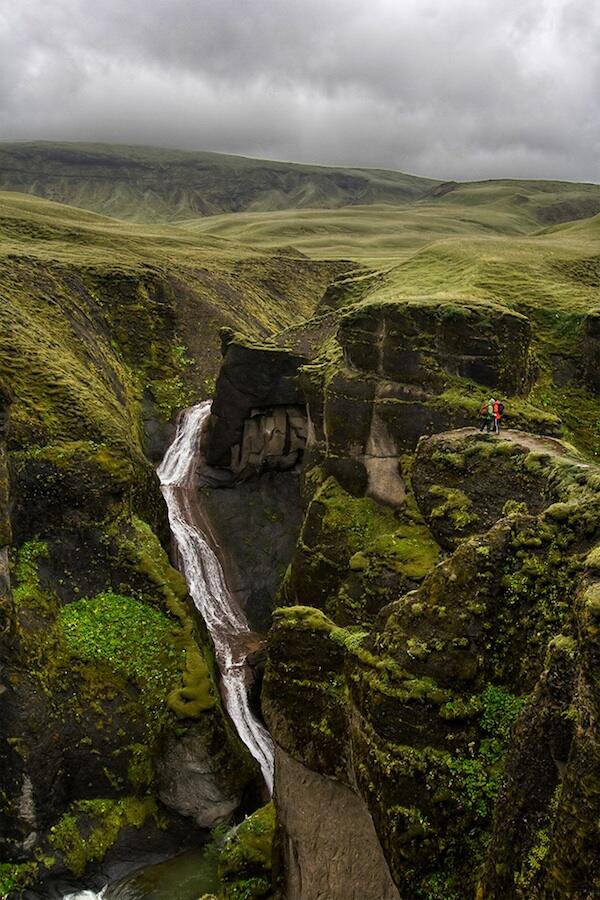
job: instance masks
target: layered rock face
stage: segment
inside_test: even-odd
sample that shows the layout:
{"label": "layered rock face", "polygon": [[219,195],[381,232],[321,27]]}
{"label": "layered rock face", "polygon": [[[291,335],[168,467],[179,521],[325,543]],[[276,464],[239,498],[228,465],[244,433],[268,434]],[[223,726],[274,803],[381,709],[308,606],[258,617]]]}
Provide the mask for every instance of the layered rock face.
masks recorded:
{"label": "layered rock face", "polygon": [[402,384],[410,384],[431,393],[439,392],[447,375],[467,378],[509,394],[517,393],[527,386],[530,373],[528,356],[531,334],[529,322],[524,316],[504,308],[486,304],[453,303],[449,301],[409,301],[403,302],[373,303],[360,307],[343,318],[338,335],[347,364],[354,369]]}
{"label": "layered rock face", "polygon": [[[594,629],[600,473],[550,436],[560,431],[560,421],[526,402],[534,374],[530,324],[523,316],[494,304],[423,300],[365,301],[324,314],[322,343],[314,339],[319,321],[311,322],[301,352],[268,349],[269,385],[277,385],[280,371],[293,371],[297,406],[307,403],[308,423],[302,482],[303,520],[294,552],[280,588],[271,632],[262,703],[279,755],[275,800],[280,825],[285,887],[291,896],[337,896],[360,897],[373,895],[455,900],[476,893],[479,898],[589,896],[595,892],[592,821],[598,810],[596,696],[588,662],[596,654]],[[478,406],[489,394],[507,396],[513,423],[536,434],[507,430],[497,439],[476,434]],[[217,434],[227,435],[218,464],[236,462],[250,416],[270,413],[253,398],[225,426],[216,419],[206,449]],[[350,808],[371,862],[349,844],[342,807]],[[244,367],[265,369],[265,348],[244,346]]]}
{"label": "layered rock face", "polygon": [[217,383],[211,414],[202,444],[203,453],[207,464],[231,472],[235,480],[242,480],[267,470],[284,470],[292,468],[299,460],[306,445],[307,427],[304,399],[297,377],[299,367],[306,361],[304,357],[273,346],[264,346],[248,343],[229,332],[223,332],[223,362]]}
{"label": "layered rock face", "polygon": [[[307,604],[278,611],[270,639],[264,703],[271,732],[285,752],[315,772],[345,784],[368,808],[400,896],[459,899],[477,890],[478,898],[592,896],[598,889],[592,821],[599,811],[597,693],[589,662],[597,657],[597,589],[600,494],[600,471],[568,456],[558,442],[510,433],[497,442],[461,431],[421,441],[411,474],[418,503],[435,536],[454,553],[424,577],[419,588],[396,598],[380,612],[373,629],[342,627],[334,607],[325,605],[329,616]],[[497,498],[490,486],[490,471],[499,474]],[[291,816],[284,798],[283,822]],[[348,517],[354,501],[348,496]]]}
{"label": "layered rock face", "polygon": [[404,494],[396,460],[404,453],[413,452],[421,436],[464,425],[476,419],[476,410],[456,403],[451,391],[455,379],[471,379],[482,384],[480,398],[485,390],[515,394],[528,388],[533,370],[530,355],[531,328],[526,317],[492,304],[454,304],[448,301],[416,300],[365,303],[341,316],[337,337],[327,353],[302,371],[302,384],[307,398],[316,448],[328,469],[351,493],[367,493],[383,503],[401,504]]}

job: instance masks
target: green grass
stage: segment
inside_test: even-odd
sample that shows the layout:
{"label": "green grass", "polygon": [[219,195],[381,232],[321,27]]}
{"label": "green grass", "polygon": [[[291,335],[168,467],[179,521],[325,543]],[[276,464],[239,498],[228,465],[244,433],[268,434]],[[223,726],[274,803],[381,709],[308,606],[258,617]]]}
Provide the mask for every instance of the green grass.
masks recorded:
{"label": "green grass", "polygon": [[14,393],[12,440],[15,445],[44,445],[51,442],[82,440],[105,444],[139,461],[141,456],[140,414],[143,398],[150,395],[158,416],[168,420],[178,409],[209,393],[220,363],[219,327],[232,324],[257,339],[299,322],[309,315],[338,267],[279,256],[274,258],[210,237],[193,235],[168,226],[135,226],[28,196],[0,193],[0,377]]}
{"label": "green grass", "polygon": [[160,611],[130,597],[107,592],[92,599],[82,599],[61,608],[57,622],[68,649],[73,655],[83,660],[104,663],[138,684],[141,689],[163,695],[178,676],[181,668],[181,652],[175,645],[173,634],[173,623]]}
{"label": "green grass", "polygon": [[337,207],[352,203],[397,202],[420,197],[438,184],[435,180],[385,170],[309,165],[246,158],[215,153],[182,151],[148,147],[101,144],[0,142],[0,189],[34,193],[47,198],[133,221],[175,221],[195,216],[251,209],[259,210],[304,207]]}
{"label": "green grass", "polygon": [[[246,212],[185,221],[182,226],[194,232],[239,241],[258,248],[271,250],[291,245],[314,258],[349,258],[385,266],[408,258],[420,249],[440,241],[481,236],[485,238],[504,235],[513,238],[535,233],[553,221],[562,221],[561,216],[576,218],[596,213],[600,208],[600,186],[550,182],[499,181],[461,184],[448,194],[427,197],[398,204],[359,205],[338,209],[310,209],[258,212]],[[581,237],[585,228],[573,233]],[[559,227],[550,233],[563,233]]]}

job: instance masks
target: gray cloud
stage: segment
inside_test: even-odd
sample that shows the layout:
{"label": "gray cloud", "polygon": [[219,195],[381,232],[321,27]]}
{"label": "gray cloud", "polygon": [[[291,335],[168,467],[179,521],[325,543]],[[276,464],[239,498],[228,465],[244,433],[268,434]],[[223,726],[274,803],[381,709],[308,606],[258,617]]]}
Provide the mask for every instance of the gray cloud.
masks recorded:
{"label": "gray cloud", "polygon": [[19,0],[0,0],[0,138],[114,141],[213,150],[311,162],[390,167],[443,178],[545,177],[600,181],[600,4],[581,0],[303,0]]}

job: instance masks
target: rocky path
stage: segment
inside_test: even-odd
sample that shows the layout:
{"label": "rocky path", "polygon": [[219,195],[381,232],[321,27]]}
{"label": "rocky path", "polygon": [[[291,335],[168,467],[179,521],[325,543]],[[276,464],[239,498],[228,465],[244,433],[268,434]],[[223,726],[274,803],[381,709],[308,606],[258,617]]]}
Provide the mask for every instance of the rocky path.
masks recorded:
{"label": "rocky path", "polygon": [[467,427],[439,433],[428,437],[427,440],[433,444],[437,441],[442,442],[454,441],[458,442],[470,437],[484,441],[508,441],[533,452],[545,453],[550,455],[563,457],[567,456],[572,458],[573,463],[586,468],[590,465],[578,457],[575,448],[571,449],[556,438],[512,429],[502,429],[499,435],[482,433],[477,429]]}

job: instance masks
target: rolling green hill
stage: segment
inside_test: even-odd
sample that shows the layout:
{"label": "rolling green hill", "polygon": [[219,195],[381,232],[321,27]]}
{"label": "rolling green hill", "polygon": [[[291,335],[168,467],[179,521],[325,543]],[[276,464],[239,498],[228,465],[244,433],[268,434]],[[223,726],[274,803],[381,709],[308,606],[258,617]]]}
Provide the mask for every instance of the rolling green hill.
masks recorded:
{"label": "rolling green hill", "polygon": [[349,257],[380,265],[407,258],[418,249],[439,239],[499,236],[517,237],[532,234],[550,225],[549,231],[557,227],[554,223],[594,215],[600,208],[600,186],[550,182],[499,181],[447,185],[416,201],[395,206],[382,204],[347,207],[335,210],[291,210],[268,212],[251,212],[192,219],[179,224],[190,230],[243,242],[267,250],[292,245],[310,256],[322,258]]}
{"label": "rolling green hill", "polygon": [[164,421],[193,398],[209,395],[220,360],[219,327],[241,328],[258,338],[299,321],[310,315],[330,280],[348,265],[324,263],[279,254],[271,256],[209,236],[195,235],[167,226],[136,226],[25,195],[0,192],[0,378],[14,394],[12,441],[26,445],[80,438],[106,442],[135,457],[140,451],[139,416],[143,406],[150,418]]}
{"label": "rolling green hill", "polygon": [[477,233],[525,234],[538,229],[600,213],[600,185],[562,182],[502,180],[467,183],[446,182],[377,169],[313,166],[208,153],[103,144],[0,142],[0,190],[21,192],[133,222],[176,223],[269,250],[290,244],[315,257],[397,258],[434,238]]}
{"label": "rolling green hill", "polygon": [[38,143],[4,143],[0,144],[0,190],[27,192],[55,201],[138,222],[165,222],[243,210],[270,210],[294,208],[335,208],[352,204],[377,203],[399,203],[419,198],[436,186],[439,182],[397,172],[355,168],[333,168],[252,159],[213,153],[98,144]]}

